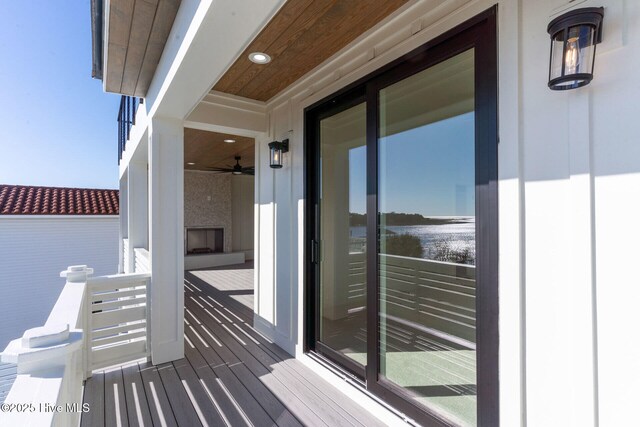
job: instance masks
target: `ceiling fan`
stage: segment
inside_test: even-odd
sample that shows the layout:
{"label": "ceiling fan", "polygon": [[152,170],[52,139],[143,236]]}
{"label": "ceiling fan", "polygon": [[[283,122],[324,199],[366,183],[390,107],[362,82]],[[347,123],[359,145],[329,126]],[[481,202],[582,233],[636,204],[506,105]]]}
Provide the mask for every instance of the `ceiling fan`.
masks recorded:
{"label": "ceiling fan", "polygon": [[226,168],[212,167],[208,167],[207,169],[215,172],[224,173],[231,173],[235,175],[239,175],[243,174],[248,175],[255,175],[255,167],[242,167],[239,162],[240,162],[241,158],[240,156],[235,156],[236,164],[232,166]]}

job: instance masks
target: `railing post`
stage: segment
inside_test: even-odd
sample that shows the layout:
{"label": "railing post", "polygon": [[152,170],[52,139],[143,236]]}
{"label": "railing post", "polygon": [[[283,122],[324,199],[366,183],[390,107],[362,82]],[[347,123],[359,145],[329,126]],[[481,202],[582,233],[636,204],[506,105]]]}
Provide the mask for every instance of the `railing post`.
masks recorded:
{"label": "railing post", "polygon": [[82,352],[81,356],[82,360],[82,371],[83,379],[91,377],[91,338],[90,334],[91,330],[90,318],[91,312],[91,292],[88,280],[89,275],[93,274],[93,269],[83,265],[77,266],[70,266],[64,271],[60,272],[60,277],[66,278],[66,283],[85,283],[84,297],[82,303],[79,314],[80,318],[78,322],[83,332]]}
{"label": "railing post", "polygon": [[[79,420],[79,412],[67,410],[66,404],[80,405],[82,396],[82,382],[87,371],[87,363],[83,354],[86,347],[86,337],[82,331],[88,329],[86,305],[86,284],[88,276],[93,273],[93,269],[82,266],[70,266],[67,270],[60,273],[60,277],[65,277],[67,282],[45,325],[25,331],[22,337],[11,341],[1,355],[2,362],[16,364],[18,376],[14,385],[21,384],[17,387],[13,387],[6,399],[5,403],[63,405],[65,411],[53,413],[41,422],[47,425],[77,425]],[[25,425],[26,416],[30,415],[15,411],[10,413],[0,413],[0,425]]]}

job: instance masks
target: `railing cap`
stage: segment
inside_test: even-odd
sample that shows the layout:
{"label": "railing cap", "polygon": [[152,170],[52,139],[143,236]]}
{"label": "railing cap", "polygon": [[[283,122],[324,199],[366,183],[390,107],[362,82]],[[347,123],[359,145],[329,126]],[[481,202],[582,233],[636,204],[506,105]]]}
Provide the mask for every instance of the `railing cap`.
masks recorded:
{"label": "railing cap", "polygon": [[83,335],[82,330],[77,330],[73,329],[68,331],[68,335],[65,340],[52,344],[40,347],[31,348],[23,346],[23,339],[15,339],[10,342],[0,356],[2,362],[7,363],[13,363],[18,365],[18,373],[40,369],[57,364],[58,358],[63,357],[76,350],[80,349]]}
{"label": "railing cap", "polygon": [[69,324],[47,325],[26,330],[22,337],[22,346],[25,348],[37,348],[60,344],[68,340],[69,336]]}
{"label": "railing cap", "polygon": [[90,268],[85,265],[75,265],[67,267],[67,270],[61,272],[60,277],[66,278],[68,282],[86,282],[88,276],[93,274],[94,270]]}

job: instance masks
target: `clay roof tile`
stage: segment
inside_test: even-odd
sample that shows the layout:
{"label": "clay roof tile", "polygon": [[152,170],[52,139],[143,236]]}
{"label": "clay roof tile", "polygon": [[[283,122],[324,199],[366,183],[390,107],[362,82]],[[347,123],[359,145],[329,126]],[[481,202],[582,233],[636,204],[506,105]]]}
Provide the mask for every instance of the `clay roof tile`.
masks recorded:
{"label": "clay roof tile", "polygon": [[0,184],[0,215],[119,215],[119,190],[71,188],[10,185]]}

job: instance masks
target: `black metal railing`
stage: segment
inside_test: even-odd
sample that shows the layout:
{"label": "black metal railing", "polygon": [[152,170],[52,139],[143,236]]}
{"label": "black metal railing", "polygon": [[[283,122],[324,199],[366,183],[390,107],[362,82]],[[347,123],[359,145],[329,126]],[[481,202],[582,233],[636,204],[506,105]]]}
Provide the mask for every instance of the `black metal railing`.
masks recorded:
{"label": "black metal railing", "polygon": [[138,106],[145,101],[141,98],[127,96],[123,95],[121,98],[117,120],[118,124],[118,163],[119,165],[127,142],[129,140],[131,128],[135,123],[135,118]]}

